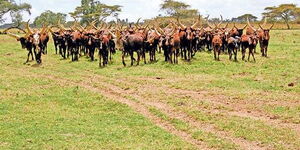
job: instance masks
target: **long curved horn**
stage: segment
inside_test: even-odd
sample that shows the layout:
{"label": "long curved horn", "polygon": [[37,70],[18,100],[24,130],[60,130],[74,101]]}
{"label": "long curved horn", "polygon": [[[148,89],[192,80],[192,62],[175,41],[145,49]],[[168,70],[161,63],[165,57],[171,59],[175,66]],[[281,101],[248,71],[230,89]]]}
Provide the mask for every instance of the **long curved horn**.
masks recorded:
{"label": "long curved horn", "polygon": [[1,33],[5,33],[12,29],[17,29],[21,31],[26,34],[26,31],[18,27],[10,27],[6,29]]}
{"label": "long curved horn", "polygon": [[265,29],[259,24],[259,27],[263,30]]}
{"label": "long curved horn", "polygon": [[140,22],[141,18],[139,18],[136,23],[135,25],[137,28],[141,28],[139,25],[139,20]]}
{"label": "long curved horn", "polygon": [[48,27],[45,25],[43,25],[43,27],[40,33],[42,34],[46,32]]}
{"label": "long curved horn", "polygon": [[27,32],[29,34],[33,34],[33,33],[29,26],[29,21],[31,20],[28,20],[25,26],[26,26]]}
{"label": "long curved horn", "polygon": [[110,24],[107,29],[111,29],[111,28],[113,24]]}
{"label": "long curved horn", "polygon": [[[249,17],[247,17],[247,24],[252,30],[256,31],[256,29],[250,24]],[[260,27],[261,27],[261,26],[260,25]]]}
{"label": "long curved horn", "polygon": [[160,36],[162,35],[162,34],[158,32],[156,28],[154,28],[155,33]]}
{"label": "long curved horn", "polygon": [[262,26],[265,27],[267,23],[267,17],[265,17],[264,20],[264,22]]}
{"label": "long curved horn", "polygon": [[174,26],[172,32],[171,32],[167,35],[169,35],[171,36],[175,33],[176,29]]}
{"label": "long curved horn", "polygon": [[164,28],[167,28],[172,25],[172,22],[171,22]]}
{"label": "long curved horn", "polygon": [[227,28],[229,24],[229,22],[227,22],[227,24],[223,27],[226,28]]}
{"label": "long curved horn", "polygon": [[13,34],[9,32],[5,33],[9,36],[14,38],[18,40],[21,38],[19,35]]}
{"label": "long curved horn", "polygon": [[221,22],[216,26],[218,27],[223,23],[223,19],[222,15],[220,15],[221,19]]}
{"label": "long curved horn", "polygon": [[270,30],[274,27],[275,23],[273,23],[271,27],[268,29]]}
{"label": "long curved horn", "polygon": [[115,38],[118,37],[109,30],[107,31],[113,36],[111,37]]}
{"label": "long curved horn", "polygon": [[199,23],[201,18],[199,17],[201,17],[200,14],[195,24],[190,27],[194,29],[198,23]]}
{"label": "long curved horn", "polygon": [[211,28],[213,28],[211,24],[210,24],[208,20],[209,18],[209,14],[206,18],[207,25]]}
{"label": "long curved horn", "polygon": [[179,19],[179,18],[178,16],[177,21],[178,23],[182,29],[185,29],[187,27],[181,23]]}

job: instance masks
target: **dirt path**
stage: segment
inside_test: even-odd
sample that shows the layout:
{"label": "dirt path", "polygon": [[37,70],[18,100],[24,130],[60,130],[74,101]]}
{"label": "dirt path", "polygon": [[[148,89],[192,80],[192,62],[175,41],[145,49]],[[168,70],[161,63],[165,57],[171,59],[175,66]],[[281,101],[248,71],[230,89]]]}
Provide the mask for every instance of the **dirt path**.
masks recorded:
{"label": "dirt path", "polygon": [[[136,87],[138,90],[133,91],[129,89],[128,88],[125,92],[128,94],[138,96],[140,91],[140,93],[141,93],[150,89],[154,92],[152,93],[158,92],[162,92],[162,91],[169,95],[173,95],[176,94],[190,97],[190,98],[208,103],[209,103],[216,106],[212,110],[208,110],[208,113],[213,113],[218,114],[220,113],[231,116],[236,116],[244,118],[250,118],[250,119],[263,121],[264,123],[268,125],[273,126],[280,128],[284,127],[285,128],[289,128],[293,130],[299,135],[300,135],[300,126],[297,124],[286,122],[285,122],[278,117],[277,117],[273,115],[266,114],[263,112],[259,111],[250,111],[241,104],[233,104],[228,102],[229,98],[225,96],[221,95],[213,94],[213,96],[210,92],[204,91],[195,91],[187,90],[172,88],[165,86],[157,86],[148,84],[146,85],[142,85],[142,86],[133,82],[119,78],[120,79],[116,79],[116,82],[120,82],[124,83],[128,85],[128,87]],[[94,74],[93,78],[99,78],[93,80],[104,81],[108,79],[108,78],[103,76],[95,75]],[[233,110],[223,110],[225,109],[220,110],[217,106],[225,106],[230,108]],[[117,87],[116,85],[113,86]],[[104,83],[107,84],[107,82]]]}
{"label": "dirt path", "polygon": [[26,75],[23,70],[23,73],[19,75],[22,76],[40,78],[44,78],[55,81],[62,86],[72,85],[73,86],[78,86],[90,91],[100,94],[110,99],[127,105],[133,109],[135,111],[139,113],[150,120],[151,122],[174,135],[175,135],[181,138],[185,141],[192,144],[193,145],[198,149],[204,150],[213,149],[208,146],[202,141],[197,140],[193,138],[190,134],[183,131],[178,130],[170,123],[154,115],[150,112],[149,111],[147,107],[137,102],[135,102],[126,98],[125,98],[118,93],[115,92],[108,87],[98,86],[96,87],[89,83],[83,82],[77,82],[77,83],[71,80],[59,77],[57,77],[50,75],[38,75],[30,73]]}

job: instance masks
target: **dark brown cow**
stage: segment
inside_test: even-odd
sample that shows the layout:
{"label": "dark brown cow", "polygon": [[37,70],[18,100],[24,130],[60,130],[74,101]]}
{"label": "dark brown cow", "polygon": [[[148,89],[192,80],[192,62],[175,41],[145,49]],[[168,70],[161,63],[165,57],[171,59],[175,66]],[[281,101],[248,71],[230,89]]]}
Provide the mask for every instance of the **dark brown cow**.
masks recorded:
{"label": "dark brown cow", "polygon": [[250,61],[250,54],[253,58],[254,62],[256,61],[254,55],[254,50],[257,44],[257,36],[253,34],[251,35],[242,35],[241,39],[242,55],[242,60],[245,60],[245,55],[247,47],[249,50],[248,61]]}

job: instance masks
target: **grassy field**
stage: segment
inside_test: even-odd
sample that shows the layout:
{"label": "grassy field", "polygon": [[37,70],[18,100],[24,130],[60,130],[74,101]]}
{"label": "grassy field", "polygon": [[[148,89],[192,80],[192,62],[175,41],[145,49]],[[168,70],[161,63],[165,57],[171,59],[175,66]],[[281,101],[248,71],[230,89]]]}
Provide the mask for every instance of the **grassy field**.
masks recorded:
{"label": "grassy field", "polygon": [[222,55],[220,62],[214,61],[211,53],[204,52],[198,53],[191,63],[180,60],[178,66],[163,62],[162,54],[158,54],[158,62],[144,65],[129,67],[122,67],[120,52],[115,55],[111,64],[105,68],[98,68],[98,62],[90,62],[88,58],[81,57],[79,62],[72,62],[65,60],[54,54],[53,43],[49,43],[49,54],[43,57],[43,64],[39,66],[34,62],[24,65],[26,58],[27,52],[21,49],[19,44],[12,38],[0,34],[0,149],[292,149],[299,150],[300,143],[300,31],[273,30],[271,34],[271,44],[269,48],[269,58],[261,58],[260,53],[256,54],[257,62],[243,62],[239,52],[239,62],[230,62],[227,55]]}

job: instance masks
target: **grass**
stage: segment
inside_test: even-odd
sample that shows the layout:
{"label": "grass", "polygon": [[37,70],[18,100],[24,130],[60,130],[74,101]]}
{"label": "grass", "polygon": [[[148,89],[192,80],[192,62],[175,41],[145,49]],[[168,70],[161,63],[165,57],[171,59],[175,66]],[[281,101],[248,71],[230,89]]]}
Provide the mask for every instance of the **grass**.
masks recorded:
{"label": "grass", "polygon": [[[90,81],[93,86],[105,89],[104,83],[118,87],[128,92],[126,98],[132,101],[140,103],[144,101],[164,103],[178,111],[184,113],[202,123],[212,125],[216,129],[227,133],[234,138],[242,138],[249,142],[255,142],[270,149],[298,149],[300,144],[298,132],[288,127],[279,127],[285,123],[299,126],[300,88],[300,59],[300,30],[272,30],[268,58],[260,57],[260,53],[256,55],[257,62],[243,62],[239,53],[239,62],[230,62],[227,55],[221,55],[221,62],[214,61],[211,53],[199,52],[191,62],[187,62],[180,60],[178,65],[172,65],[163,61],[162,54],[158,54],[158,62],[130,67],[122,67],[120,52],[115,55],[111,64],[105,68],[98,68],[98,62],[90,62],[86,57],[81,57],[79,62],[70,62],[70,60],[62,60],[59,56],[54,54],[52,40],[49,44],[49,54],[43,57],[43,65],[37,67],[34,62],[24,65],[27,54],[15,40],[4,35],[0,35],[0,145],[0,149],[61,149],[66,148],[93,149],[97,148],[108,149],[194,149],[192,145],[178,137],[160,128],[128,107],[82,87],[60,82],[60,80],[69,80],[76,82]],[[185,121],[172,118],[167,114],[160,112],[158,108],[148,108],[151,113],[172,125],[178,130],[188,133],[195,139],[200,141],[212,148],[223,149],[240,149],[241,147],[213,133],[208,132],[200,128],[195,129]],[[249,116],[275,116],[275,121],[280,123],[273,127],[272,123],[247,117],[230,115],[230,113],[240,111],[249,112]],[[50,80],[42,76],[53,76],[59,80]],[[146,98],[142,100],[135,99],[134,94]],[[292,82],[295,86],[287,86]],[[126,62],[129,64],[129,57]]]}
{"label": "grass", "polygon": [[149,120],[134,112],[127,106],[108,99],[98,94],[92,93],[76,86],[60,87],[58,83],[54,83],[45,79],[28,79],[8,73],[3,73],[6,77],[5,81],[1,80],[0,127],[0,145],[1,149],[96,149],[142,149],[151,147],[156,149],[179,148],[194,148],[180,139],[152,124]]}

